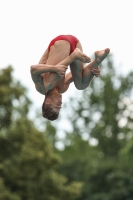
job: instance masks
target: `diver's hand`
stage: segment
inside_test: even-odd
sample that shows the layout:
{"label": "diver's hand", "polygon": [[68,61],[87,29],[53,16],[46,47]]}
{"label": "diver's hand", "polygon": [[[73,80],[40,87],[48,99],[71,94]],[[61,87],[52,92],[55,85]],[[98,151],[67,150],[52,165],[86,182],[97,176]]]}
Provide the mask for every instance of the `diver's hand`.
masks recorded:
{"label": "diver's hand", "polygon": [[98,65],[98,68],[93,68],[90,70],[97,78],[100,74],[100,67]]}
{"label": "diver's hand", "polygon": [[69,68],[67,66],[63,65],[58,65],[58,63],[55,67],[56,69],[56,73],[61,77],[65,76],[66,70]]}

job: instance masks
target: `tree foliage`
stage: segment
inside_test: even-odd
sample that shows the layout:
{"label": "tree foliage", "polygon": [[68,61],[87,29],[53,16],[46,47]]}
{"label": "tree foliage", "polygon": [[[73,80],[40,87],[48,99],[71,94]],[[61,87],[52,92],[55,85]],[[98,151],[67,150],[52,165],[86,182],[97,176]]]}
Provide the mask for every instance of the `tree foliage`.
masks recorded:
{"label": "tree foliage", "polygon": [[58,168],[61,162],[61,158],[58,154],[54,152],[52,145],[46,135],[52,131],[53,132],[54,128],[48,124],[46,133],[40,131],[35,127],[33,122],[28,119],[27,115],[29,110],[30,102],[26,95],[26,90],[19,82],[15,81],[12,75],[13,70],[10,66],[0,71],[0,97],[1,95],[0,104],[0,200],[31,200],[35,199],[44,200],[61,200],[65,198],[67,199],[74,200],[79,196],[82,183],[77,181],[74,181],[68,184],[68,178],[58,172]]}
{"label": "tree foliage", "polygon": [[116,72],[111,55],[109,56],[101,67],[101,74],[99,78],[94,78],[89,88],[88,88],[82,92],[82,98],[78,100],[74,98],[71,98],[69,105],[66,109],[65,114],[66,112],[73,128],[72,133],[66,133],[65,149],[59,153],[62,157],[63,161],[62,165],[59,170],[68,177],[70,182],[74,180],[83,181],[84,184],[81,195],[78,199],[79,200],[131,200],[133,196],[133,162],[131,158],[133,150],[133,107],[132,93],[133,83],[133,72],[131,72],[126,76],[118,75]]}
{"label": "tree foliage", "polygon": [[82,99],[71,98],[70,102],[64,111],[65,115],[67,115],[72,128],[72,132],[67,132],[65,139],[60,141],[64,143],[64,150],[58,150],[56,144],[59,140],[57,126],[53,126],[50,122],[45,121],[46,131],[40,131],[35,127],[33,122],[29,120],[27,116],[29,111],[30,101],[27,97],[25,88],[18,82],[13,79],[11,66],[0,71],[0,81],[1,85],[0,92],[1,99],[0,100],[0,199],[5,200],[30,200],[34,199],[57,200],[63,199],[78,200],[132,200],[133,194],[133,162],[132,158],[133,152],[133,101],[132,97],[133,79],[133,72],[130,72],[127,76],[123,76],[116,73],[112,57],[108,56],[101,66],[101,74],[99,78],[94,78],[89,88],[83,91],[76,91],[81,93]]}

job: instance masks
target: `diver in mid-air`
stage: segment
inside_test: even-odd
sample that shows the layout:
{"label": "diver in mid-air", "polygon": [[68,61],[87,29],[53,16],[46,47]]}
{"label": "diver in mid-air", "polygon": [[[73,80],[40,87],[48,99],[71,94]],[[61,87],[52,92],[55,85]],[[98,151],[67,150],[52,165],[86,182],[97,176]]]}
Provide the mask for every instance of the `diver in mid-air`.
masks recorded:
{"label": "diver in mid-air", "polygon": [[[99,65],[106,57],[110,51],[109,47],[104,50],[94,52],[95,58],[93,61],[86,55],[82,52],[82,46],[79,40],[75,36],[69,35],[60,35],[52,40],[40,60],[38,64],[31,66],[31,73],[32,79],[35,84],[36,91],[46,96],[45,97],[42,107],[42,116],[52,121],[58,118],[59,112],[61,108],[62,100],[62,93],[66,92],[70,84],[70,83],[74,82],[75,86],[78,90],[82,90],[86,89],[89,85],[95,74],[97,78],[100,73],[100,69]],[[69,64],[70,66],[70,72],[66,74]],[[83,63],[90,63],[86,65]]]}

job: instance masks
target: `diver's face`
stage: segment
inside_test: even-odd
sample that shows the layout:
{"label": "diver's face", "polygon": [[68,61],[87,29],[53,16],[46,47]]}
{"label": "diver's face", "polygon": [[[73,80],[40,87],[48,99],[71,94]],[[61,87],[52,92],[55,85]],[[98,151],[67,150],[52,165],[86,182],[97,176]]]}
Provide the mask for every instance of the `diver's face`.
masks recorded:
{"label": "diver's face", "polygon": [[62,101],[62,95],[60,94],[56,94],[52,95],[46,98],[45,103],[46,104],[52,105],[51,106],[55,112],[59,113],[60,109],[61,109]]}

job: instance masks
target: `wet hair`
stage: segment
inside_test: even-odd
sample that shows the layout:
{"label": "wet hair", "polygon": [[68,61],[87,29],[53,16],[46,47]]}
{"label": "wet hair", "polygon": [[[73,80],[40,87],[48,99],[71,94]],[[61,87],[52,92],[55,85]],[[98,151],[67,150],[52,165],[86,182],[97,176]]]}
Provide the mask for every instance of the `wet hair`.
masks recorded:
{"label": "wet hair", "polygon": [[59,114],[59,113],[56,112],[52,110],[54,109],[50,106],[52,105],[49,105],[45,104],[45,101],[42,106],[42,115],[43,117],[48,119],[49,120],[53,121],[57,119]]}

